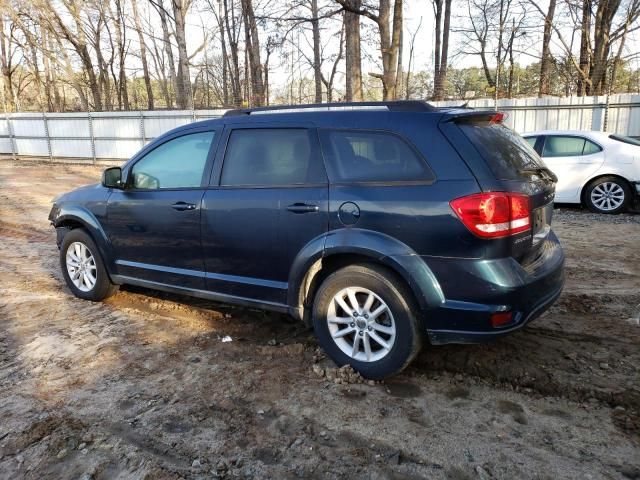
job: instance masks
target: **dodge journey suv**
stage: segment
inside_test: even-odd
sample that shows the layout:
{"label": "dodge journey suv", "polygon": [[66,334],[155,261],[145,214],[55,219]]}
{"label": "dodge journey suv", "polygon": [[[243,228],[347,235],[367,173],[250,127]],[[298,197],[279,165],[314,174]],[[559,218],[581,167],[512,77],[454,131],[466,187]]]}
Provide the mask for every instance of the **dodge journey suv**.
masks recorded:
{"label": "dodge journey suv", "polygon": [[466,109],[439,109],[418,101],[318,105],[231,110],[222,117],[177,128],[154,140],[120,167],[106,169],[100,184],[83,187],[56,198],[49,217],[56,229],[62,272],[70,290],[78,297],[96,302],[112,294],[122,283],[287,313],[311,325],[321,346],[338,365],[349,364],[367,378],[380,379],[400,371],[412,360],[426,341],[432,344],[483,342],[519,329],[546,310],[560,294],[564,282],[562,248],[550,227],[556,179],[529,144],[502,123],[504,113]]}

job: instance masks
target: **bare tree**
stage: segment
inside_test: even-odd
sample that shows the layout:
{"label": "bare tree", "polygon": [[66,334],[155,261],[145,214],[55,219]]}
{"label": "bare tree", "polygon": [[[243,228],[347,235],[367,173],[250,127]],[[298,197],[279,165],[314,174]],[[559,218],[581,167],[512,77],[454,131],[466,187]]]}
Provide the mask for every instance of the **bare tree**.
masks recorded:
{"label": "bare tree", "polygon": [[137,0],[131,0],[131,6],[135,28],[138,38],[140,55],[143,71],[143,75],[147,97],[147,106],[148,110],[154,110],[154,98],[147,58],[147,49],[141,23],[137,2]]}
{"label": "bare tree", "polygon": [[542,53],[540,65],[539,98],[550,93],[550,75],[552,60],[550,49],[550,44],[556,6],[556,0],[549,0],[549,6],[545,17],[544,24],[542,47]]}
{"label": "bare tree", "polygon": [[3,94],[4,108],[8,111],[15,111],[17,100],[14,90],[13,76],[18,66],[13,62],[14,58],[16,44],[14,40],[14,35],[15,25],[10,22],[8,32],[5,27],[5,21],[7,20],[3,14],[0,18],[0,66],[2,70],[3,84]]}
{"label": "bare tree", "polygon": [[250,84],[251,88],[251,100],[250,104],[253,106],[261,106],[265,104],[265,92],[263,78],[262,64],[260,58],[260,43],[256,20],[252,0],[241,0],[245,32],[245,46],[248,59],[251,80]]}
{"label": "bare tree", "polygon": [[[361,57],[360,16],[347,9],[344,13],[345,46],[346,80],[346,101],[362,101],[362,78]],[[352,10],[360,10],[361,6],[361,0],[351,0]]]}
{"label": "bare tree", "polygon": [[432,0],[435,17],[435,33],[436,37],[435,41],[434,62],[434,101],[443,100],[447,74],[448,53],[450,29],[451,7],[452,0]]}
{"label": "bare tree", "polygon": [[189,67],[189,58],[187,53],[185,24],[185,17],[191,3],[191,0],[172,0],[175,28],[175,36],[178,49],[178,65],[176,89],[176,101],[179,108],[186,109],[193,109],[193,95]]}
{"label": "bare tree", "polygon": [[383,94],[384,100],[391,100],[396,98],[397,71],[398,57],[401,46],[401,34],[403,26],[403,0],[393,0],[393,8],[390,0],[379,0],[377,12],[363,7],[356,7],[348,0],[336,0],[345,10],[365,17],[371,20],[376,24],[379,36],[380,50],[382,61],[382,73],[373,72],[369,75],[382,80]]}

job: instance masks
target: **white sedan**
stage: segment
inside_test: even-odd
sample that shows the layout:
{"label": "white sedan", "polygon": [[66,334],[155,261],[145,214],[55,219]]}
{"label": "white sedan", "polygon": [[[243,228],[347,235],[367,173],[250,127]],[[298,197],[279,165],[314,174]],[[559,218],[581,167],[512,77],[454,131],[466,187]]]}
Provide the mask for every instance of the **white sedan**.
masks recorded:
{"label": "white sedan", "polygon": [[640,141],[630,137],[598,131],[540,131],[522,134],[523,136],[542,158],[547,166],[558,178],[556,189],[555,202],[584,204],[592,211],[611,214],[618,213],[631,206],[640,194]]}

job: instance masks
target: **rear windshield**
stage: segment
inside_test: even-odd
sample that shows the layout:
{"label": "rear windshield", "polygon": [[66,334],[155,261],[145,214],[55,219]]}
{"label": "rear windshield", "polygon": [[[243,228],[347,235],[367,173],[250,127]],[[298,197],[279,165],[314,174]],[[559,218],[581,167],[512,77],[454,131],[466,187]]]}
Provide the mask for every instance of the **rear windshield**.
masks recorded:
{"label": "rear windshield", "polygon": [[608,137],[614,140],[633,145],[638,146],[640,146],[640,140],[635,138],[621,135],[613,134]]}
{"label": "rear windshield", "polygon": [[512,180],[518,180],[522,179],[523,170],[535,168],[546,167],[539,156],[526,140],[508,127],[500,123],[493,123],[488,119],[465,119],[457,123],[466,136],[473,144],[487,163],[497,179]]}

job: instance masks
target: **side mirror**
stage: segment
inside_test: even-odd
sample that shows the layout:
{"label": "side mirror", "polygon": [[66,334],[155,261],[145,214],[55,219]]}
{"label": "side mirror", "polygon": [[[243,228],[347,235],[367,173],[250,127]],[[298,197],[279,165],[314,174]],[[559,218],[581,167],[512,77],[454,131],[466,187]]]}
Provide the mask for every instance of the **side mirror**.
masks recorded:
{"label": "side mirror", "polygon": [[111,167],[104,170],[101,182],[104,187],[110,188],[123,189],[124,187],[122,180],[122,171],[120,167]]}

